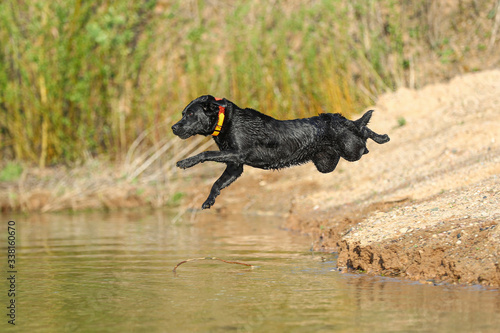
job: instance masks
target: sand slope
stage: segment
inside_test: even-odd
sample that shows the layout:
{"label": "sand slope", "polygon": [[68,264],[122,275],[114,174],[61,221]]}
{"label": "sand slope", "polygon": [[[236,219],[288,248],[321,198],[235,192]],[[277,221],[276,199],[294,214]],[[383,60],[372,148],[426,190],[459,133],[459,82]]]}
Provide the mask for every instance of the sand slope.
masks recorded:
{"label": "sand slope", "polygon": [[396,275],[419,280],[444,281],[500,285],[500,228],[498,224],[500,217],[500,70],[463,75],[445,83],[430,85],[418,91],[406,89],[383,95],[377,103],[370,127],[378,133],[388,133],[392,140],[383,146],[369,141],[370,153],[354,164],[342,160],[335,172],[325,175],[318,173],[312,164],[278,172],[261,171],[249,168],[244,177],[223,192],[215,207],[218,211],[233,210],[238,206],[248,212],[288,211],[287,227],[314,235],[316,247],[339,252],[339,266],[375,274]]}

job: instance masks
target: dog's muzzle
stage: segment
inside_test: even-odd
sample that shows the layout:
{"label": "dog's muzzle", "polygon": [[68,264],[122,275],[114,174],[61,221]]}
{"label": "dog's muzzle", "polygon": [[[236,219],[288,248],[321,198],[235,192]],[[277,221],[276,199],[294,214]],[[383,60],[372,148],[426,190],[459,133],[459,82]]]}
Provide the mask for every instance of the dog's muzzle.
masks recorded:
{"label": "dog's muzzle", "polygon": [[177,122],[176,124],[174,124],[171,128],[174,134],[177,135],[178,135],[179,125]]}
{"label": "dog's muzzle", "polygon": [[193,135],[187,133],[179,123],[177,123],[172,126],[172,130],[174,134],[182,139],[186,139]]}

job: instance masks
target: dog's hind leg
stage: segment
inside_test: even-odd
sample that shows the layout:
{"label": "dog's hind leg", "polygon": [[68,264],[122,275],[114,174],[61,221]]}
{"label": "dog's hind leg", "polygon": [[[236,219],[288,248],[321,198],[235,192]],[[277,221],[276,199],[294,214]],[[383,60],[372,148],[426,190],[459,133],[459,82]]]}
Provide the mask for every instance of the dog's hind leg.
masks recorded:
{"label": "dog's hind leg", "polygon": [[217,179],[213,185],[209,195],[205,202],[204,202],[201,209],[207,209],[211,207],[215,202],[216,197],[220,194],[220,191],[224,188],[228,186],[236,180],[243,172],[243,164],[228,164],[225,170],[218,180]]}
{"label": "dog's hind leg", "polygon": [[369,138],[376,142],[376,143],[381,144],[391,141],[388,135],[386,134],[381,135],[376,133],[367,127],[366,126],[361,129],[362,134],[364,139],[368,139]]}
{"label": "dog's hind leg", "polygon": [[[377,143],[382,144],[387,142],[391,140],[387,134],[381,135],[374,132],[370,129],[367,126],[372,116],[374,110],[368,110],[362,117],[357,120],[353,122],[360,130],[362,136],[365,140],[369,138],[370,138]],[[367,149],[364,154],[368,153]]]}
{"label": "dog's hind leg", "polygon": [[333,171],[336,167],[340,159],[340,155],[334,151],[329,152],[325,151],[324,151],[317,153],[312,160],[318,171],[322,173],[329,173]]}

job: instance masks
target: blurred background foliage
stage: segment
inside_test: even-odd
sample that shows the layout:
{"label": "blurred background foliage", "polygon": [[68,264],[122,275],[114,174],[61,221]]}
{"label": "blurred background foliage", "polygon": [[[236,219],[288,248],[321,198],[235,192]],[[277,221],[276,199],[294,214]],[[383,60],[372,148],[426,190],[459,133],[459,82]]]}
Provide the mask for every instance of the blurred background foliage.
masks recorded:
{"label": "blurred background foliage", "polygon": [[187,103],[203,93],[226,97],[242,107],[251,107],[280,118],[306,117],[322,112],[341,112],[349,116],[372,105],[381,93],[403,87],[415,88],[462,73],[499,66],[499,53],[497,38],[500,1],[394,0],[225,1],[177,0],[114,1],[99,0],[93,1],[3,0],[0,4],[0,156],[3,161],[19,161],[40,166],[81,163],[91,156],[98,156],[117,162],[121,162],[140,135],[144,149],[153,147],[171,136],[170,127]]}

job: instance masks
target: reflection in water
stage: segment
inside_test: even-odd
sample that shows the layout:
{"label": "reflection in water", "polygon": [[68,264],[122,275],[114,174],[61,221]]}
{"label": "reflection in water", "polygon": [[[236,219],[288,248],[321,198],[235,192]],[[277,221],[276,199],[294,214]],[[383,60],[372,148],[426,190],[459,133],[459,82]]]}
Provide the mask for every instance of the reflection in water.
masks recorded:
{"label": "reflection in water", "polygon": [[[322,255],[309,252],[310,242],[308,238],[278,229],[281,222],[278,218],[238,216],[220,217],[203,211],[194,222],[171,224],[168,214],[156,212],[150,215],[132,214],[108,214],[50,215],[17,218],[19,287],[17,321],[16,330],[44,332],[66,331],[111,332],[121,331],[184,332],[224,331],[297,332],[385,332],[390,331],[413,332],[496,332],[500,326],[500,292],[473,287],[432,286],[386,278],[336,273],[334,256],[327,256],[327,261],[321,260]],[[244,262],[258,266],[254,269],[210,260],[184,263],[174,276],[171,268],[184,259],[211,256]]]}

